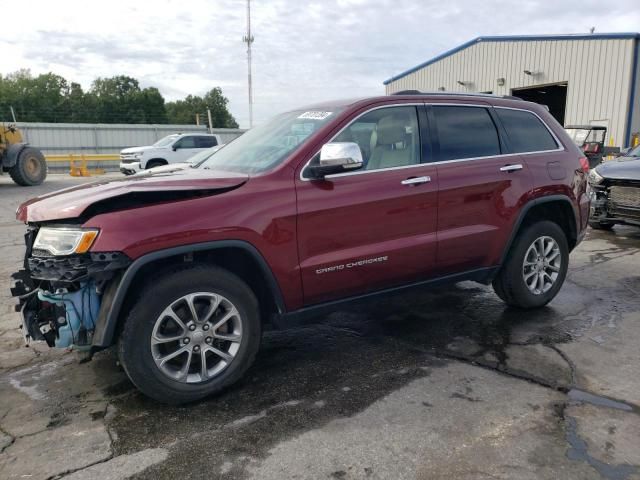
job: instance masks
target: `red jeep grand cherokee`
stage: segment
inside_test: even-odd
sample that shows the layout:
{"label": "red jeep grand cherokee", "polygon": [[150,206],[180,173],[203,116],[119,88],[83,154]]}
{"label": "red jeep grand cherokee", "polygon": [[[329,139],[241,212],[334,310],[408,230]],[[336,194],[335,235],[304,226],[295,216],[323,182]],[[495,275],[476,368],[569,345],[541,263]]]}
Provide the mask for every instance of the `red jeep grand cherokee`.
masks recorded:
{"label": "red jeep grand cherokee", "polygon": [[166,403],[184,403],[215,393],[239,379],[256,356],[264,323],[283,328],[292,317],[370,295],[434,282],[472,280],[490,284],[507,304],[523,308],[541,307],[554,298],[565,279],[570,251],[582,240],[589,215],[585,158],[543,106],[498,96],[407,92],[397,95],[321,104],[285,113],[231,142],[198,168],[144,173],[132,177],[78,186],[30,200],[18,208],[17,218],[27,223],[25,268],[13,275],[26,339],[45,340],[50,346],[83,349],[93,352],[116,344],[123,365],[132,382],[147,395]]}

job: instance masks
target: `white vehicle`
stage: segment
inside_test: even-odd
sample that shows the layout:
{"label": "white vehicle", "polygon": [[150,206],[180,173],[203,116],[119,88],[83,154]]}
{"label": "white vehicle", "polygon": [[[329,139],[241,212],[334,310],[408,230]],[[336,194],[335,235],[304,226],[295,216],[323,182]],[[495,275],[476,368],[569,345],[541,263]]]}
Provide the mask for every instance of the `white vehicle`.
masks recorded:
{"label": "white vehicle", "polygon": [[213,134],[172,134],[161,139],[151,146],[135,147],[124,149],[120,152],[120,171],[127,175],[133,174],[140,171],[164,165],[184,162],[191,157],[205,149],[211,148],[220,144],[220,140],[218,136]]}
{"label": "white vehicle", "polygon": [[184,162],[175,163],[146,169],[146,170],[139,173],[143,176],[146,172],[153,173],[168,173],[189,168],[198,168],[215,153],[225,145],[223,144],[204,150],[190,158]]}

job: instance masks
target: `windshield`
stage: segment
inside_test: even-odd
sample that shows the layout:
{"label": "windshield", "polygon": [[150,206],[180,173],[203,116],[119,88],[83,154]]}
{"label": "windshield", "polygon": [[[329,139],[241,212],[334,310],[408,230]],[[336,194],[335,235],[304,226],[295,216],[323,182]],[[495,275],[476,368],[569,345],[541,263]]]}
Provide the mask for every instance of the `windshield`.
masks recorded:
{"label": "windshield", "polygon": [[605,130],[580,129],[576,128],[566,128],[565,130],[576,145],[580,147],[587,143],[600,143],[604,142],[604,138]]}
{"label": "windshield", "polygon": [[266,123],[250,130],[228,144],[214,155],[200,165],[200,168],[215,169],[245,173],[257,173],[265,171],[278,165],[312,134],[335,117],[343,109],[331,107],[328,111],[321,110],[305,111],[301,110],[280,114]]}
{"label": "windshield", "polygon": [[157,147],[162,147],[170,145],[174,141],[180,136],[177,134],[173,134],[162,138],[152,145],[152,146]]}
{"label": "windshield", "polygon": [[186,161],[187,163],[191,163],[193,167],[196,167],[210,157],[217,151],[222,147],[222,145],[219,145],[206,149],[190,157]]}
{"label": "windshield", "polygon": [[624,156],[631,157],[640,157],[640,144],[629,151],[628,153],[624,154]]}

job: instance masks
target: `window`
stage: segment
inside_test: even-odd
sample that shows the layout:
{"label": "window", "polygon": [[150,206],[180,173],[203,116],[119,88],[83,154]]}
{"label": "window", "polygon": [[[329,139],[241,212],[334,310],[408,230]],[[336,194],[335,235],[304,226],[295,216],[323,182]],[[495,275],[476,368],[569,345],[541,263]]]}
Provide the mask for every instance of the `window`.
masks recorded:
{"label": "window", "polygon": [[162,147],[170,145],[172,143],[177,139],[179,135],[176,134],[172,134],[164,137],[152,145],[155,147]]}
{"label": "window", "polygon": [[419,130],[416,109],[412,106],[405,107],[391,107],[374,110],[363,115],[357,119],[331,141],[336,142],[354,142],[358,144],[361,150],[363,158],[363,169],[372,170],[416,164],[420,163],[420,145]]}
{"label": "window", "polygon": [[558,145],[552,136],[549,131],[535,115],[527,111],[496,108],[495,110],[505,129],[512,149],[514,153],[519,153],[540,151],[553,150],[557,149]]}
{"label": "window", "polygon": [[216,137],[212,136],[198,136],[200,137],[196,137],[196,143],[199,149],[200,148],[209,148],[213,147],[217,145],[217,141]]}
{"label": "window", "polygon": [[433,106],[437,127],[440,152],[439,159],[440,161],[497,155],[501,153],[498,133],[491,117],[486,108],[458,106]]}
{"label": "window", "polygon": [[174,144],[174,148],[178,149],[182,149],[197,148],[196,145],[196,137],[192,136],[187,136],[183,137]]}
{"label": "window", "polygon": [[310,136],[335,119],[344,108],[332,106],[325,109],[319,108],[308,111],[301,110],[293,111],[278,115],[269,121],[251,129],[226,145],[202,164],[200,168],[249,173],[259,173],[270,169],[281,163],[306,142]]}

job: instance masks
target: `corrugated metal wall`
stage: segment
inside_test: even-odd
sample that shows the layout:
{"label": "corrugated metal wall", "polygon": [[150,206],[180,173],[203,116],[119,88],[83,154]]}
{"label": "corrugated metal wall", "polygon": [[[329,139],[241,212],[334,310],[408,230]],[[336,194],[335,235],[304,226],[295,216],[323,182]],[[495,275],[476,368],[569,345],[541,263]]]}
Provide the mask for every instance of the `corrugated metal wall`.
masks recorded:
{"label": "corrugated metal wall", "polygon": [[[496,94],[510,94],[512,89],[564,82],[568,83],[565,124],[574,124],[607,121],[610,135],[617,146],[624,144],[633,66],[634,39],[596,39],[592,40],[549,40],[480,42],[405,76],[386,85],[387,94],[406,89],[436,91],[442,86],[447,91],[490,91]],[[456,81],[473,82],[469,87],[459,85]],[[497,78],[505,78],[505,86],[498,86]],[[541,74],[531,76],[524,73],[524,69]]]}
{"label": "corrugated metal wall", "polygon": [[[34,123],[20,122],[16,124],[22,132],[26,141],[39,148],[46,154],[81,153],[118,153],[121,149],[134,146],[146,146],[169,134],[175,133],[196,132],[207,133],[207,128],[203,126],[191,125],[152,125],[130,124],[81,124],[59,123]],[[213,133],[220,135],[222,143],[227,143],[242,134],[245,130],[235,129],[213,129]]]}

